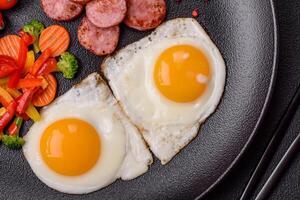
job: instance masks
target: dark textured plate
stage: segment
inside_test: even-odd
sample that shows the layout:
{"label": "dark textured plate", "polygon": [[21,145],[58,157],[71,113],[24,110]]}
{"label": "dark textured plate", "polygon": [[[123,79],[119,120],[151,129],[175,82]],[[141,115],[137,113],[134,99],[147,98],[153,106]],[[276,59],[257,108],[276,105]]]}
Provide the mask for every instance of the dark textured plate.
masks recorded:
{"label": "dark textured plate", "polygon": [[[9,151],[4,146],[0,146],[0,199],[39,199],[166,199],[191,199],[207,192],[228,172],[244,150],[258,126],[266,109],[273,83],[276,65],[276,53],[277,46],[276,27],[273,4],[268,0],[193,0],[179,2],[171,0],[168,3],[168,19],[179,17],[190,17],[193,9],[198,7],[200,16],[197,18],[207,31],[220,50],[226,62],[227,68],[227,82],[223,99],[215,114],[202,126],[200,135],[167,165],[163,166],[156,160],[146,174],[132,181],[118,181],[110,186],[92,194],[84,195],[68,195],[52,190],[38,180],[31,170],[21,151]],[[91,54],[78,45],[76,32],[80,19],[66,23],[58,23],[65,26],[70,30],[72,38],[71,51],[76,54],[80,61],[82,67],[76,79],[69,81],[64,80],[58,74],[59,84],[58,96],[62,94],[89,74],[99,69],[99,64],[102,59]],[[19,4],[13,9],[5,13],[7,24],[7,28],[0,36],[9,33],[15,33],[21,28],[23,24],[33,19],[37,19],[48,25],[56,23],[45,16],[40,7],[38,0],[20,0]],[[120,47],[127,45],[147,35],[149,32],[138,32],[122,26],[122,33]],[[30,124],[28,122],[22,133],[27,131]]]}

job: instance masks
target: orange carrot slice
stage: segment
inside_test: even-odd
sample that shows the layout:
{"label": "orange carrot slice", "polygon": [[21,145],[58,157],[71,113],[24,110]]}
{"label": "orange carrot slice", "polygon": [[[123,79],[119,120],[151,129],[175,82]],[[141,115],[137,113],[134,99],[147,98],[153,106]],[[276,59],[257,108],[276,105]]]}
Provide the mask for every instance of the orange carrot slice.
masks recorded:
{"label": "orange carrot slice", "polygon": [[55,78],[52,74],[49,74],[44,76],[48,83],[48,87],[45,89],[39,89],[35,94],[32,101],[33,105],[37,107],[42,107],[47,105],[51,103],[54,99],[56,94],[57,88],[57,82]]}
{"label": "orange carrot slice", "polygon": [[20,37],[16,35],[7,35],[0,39],[0,55],[4,55],[9,56],[15,59],[16,61],[18,58],[18,57],[20,46]]}
{"label": "orange carrot slice", "polygon": [[42,32],[39,39],[39,45],[42,52],[46,50],[48,48],[50,48],[53,57],[56,57],[60,55],[65,52],[68,48],[70,43],[70,36],[67,30],[63,27],[59,25],[54,25],[50,26],[44,30]]}

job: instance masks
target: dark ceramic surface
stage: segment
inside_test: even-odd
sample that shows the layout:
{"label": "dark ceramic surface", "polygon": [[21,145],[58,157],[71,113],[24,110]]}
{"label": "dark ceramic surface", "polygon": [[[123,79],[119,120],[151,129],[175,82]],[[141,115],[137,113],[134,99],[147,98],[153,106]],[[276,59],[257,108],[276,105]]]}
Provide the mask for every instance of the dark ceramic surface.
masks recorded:
{"label": "dark ceramic surface", "polygon": [[[199,20],[219,48],[224,57],[227,67],[227,82],[223,99],[215,114],[202,126],[200,135],[171,162],[165,166],[161,166],[157,159],[145,175],[129,182],[119,181],[104,189],[88,195],[68,195],[57,192],[49,188],[38,180],[29,167],[21,152],[17,151],[9,151],[2,147],[0,149],[0,199],[132,199],[172,199],[193,198],[208,190],[234,163],[257,128],[267,105],[274,77],[275,69],[274,65],[276,53],[276,38],[273,9],[269,0],[237,0],[183,1],[179,4],[170,0],[168,4],[168,19],[179,17],[190,17],[193,8],[199,8]],[[86,51],[78,45],[76,37],[76,30],[80,20],[76,20],[69,23],[60,23],[70,30],[72,38],[71,51],[79,57],[82,67],[76,79],[69,81],[62,80],[59,75],[59,90],[58,95],[62,94],[74,84],[80,81],[90,73],[98,70],[101,59]],[[5,13],[8,22],[5,33],[14,33],[25,23],[33,19],[37,19],[48,25],[56,23],[46,17],[39,7],[39,1],[22,0],[19,5],[10,11]],[[122,26],[122,35],[120,43],[120,47],[124,46],[143,37],[148,34],[135,31]],[[24,132],[29,128],[28,123]]]}

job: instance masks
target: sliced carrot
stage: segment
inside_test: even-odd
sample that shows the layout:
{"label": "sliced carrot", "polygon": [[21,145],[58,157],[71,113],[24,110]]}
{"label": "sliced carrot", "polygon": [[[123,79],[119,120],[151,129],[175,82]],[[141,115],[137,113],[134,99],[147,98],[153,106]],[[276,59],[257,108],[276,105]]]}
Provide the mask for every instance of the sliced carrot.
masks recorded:
{"label": "sliced carrot", "polygon": [[48,83],[48,87],[47,88],[43,90],[44,89],[39,89],[35,94],[32,101],[33,105],[39,107],[45,106],[51,103],[54,99],[56,94],[57,86],[57,82],[55,78],[52,74],[49,74],[44,76]]}
{"label": "sliced carrot", "polygon": [[49,48],[51,49],[52,55],[54,57],[56,57],[60,55],[65,52],[68,48],[70,43],[70,36],[68,32],[63,26],[57,25],[54,25],[50,26],[44,30],[42,32],[39,39],[39,45],[42,52]]}
{"label": "sliced carrot", "polygon": [[18,57],[20,46],[20,37],[16,35],[8,35],[0,39],[0,55],[6,55],[11,57],[15,59],[16,61],[18,58]]}

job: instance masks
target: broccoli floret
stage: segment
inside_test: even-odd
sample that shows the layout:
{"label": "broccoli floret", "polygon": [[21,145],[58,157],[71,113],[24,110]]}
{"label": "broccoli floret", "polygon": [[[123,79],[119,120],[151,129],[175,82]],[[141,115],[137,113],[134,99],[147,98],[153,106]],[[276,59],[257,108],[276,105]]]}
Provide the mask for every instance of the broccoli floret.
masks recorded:
{"label": "broccoli floret", "polygon": [[72,79],[75,75],[78,69],[78,63],[76,57],[72,54],[68,52],[66,52],[61,55],[59,60],[57,64],[57,66],[58,70],[62,72],[64,77],[68,79]]}
{"label": "broccoli floret", "polygon": [[22,137],[16,136],[3,135],[2,141],[4,145],[5,145],[10,149],[19,149],[24,145],[25,141]]}
{"label": "broccoli floret", "polygon": [[23,31],[29,34],[34,37],[34,42],[33,46],[34,48],[34,52],[37,53],[40,51],[39,42],[39,36],[44,29],[45,28],[43,24],[40,22],[36,20],[32,20],[31,22],[27,24],[23,27]]}
{"label": "broccoli floret", "polygon": [[[5,145],[10,149],[20,149],[25,142],[25,140],[21,137],[19,137],[20,130],[23,123],[23,119],[20,117],[15,117],[14,121],[8,129],[8,135],[3,135],[3,136],[2,140],[4,145]],[[14,127],[11,129],[9,128]]]}

